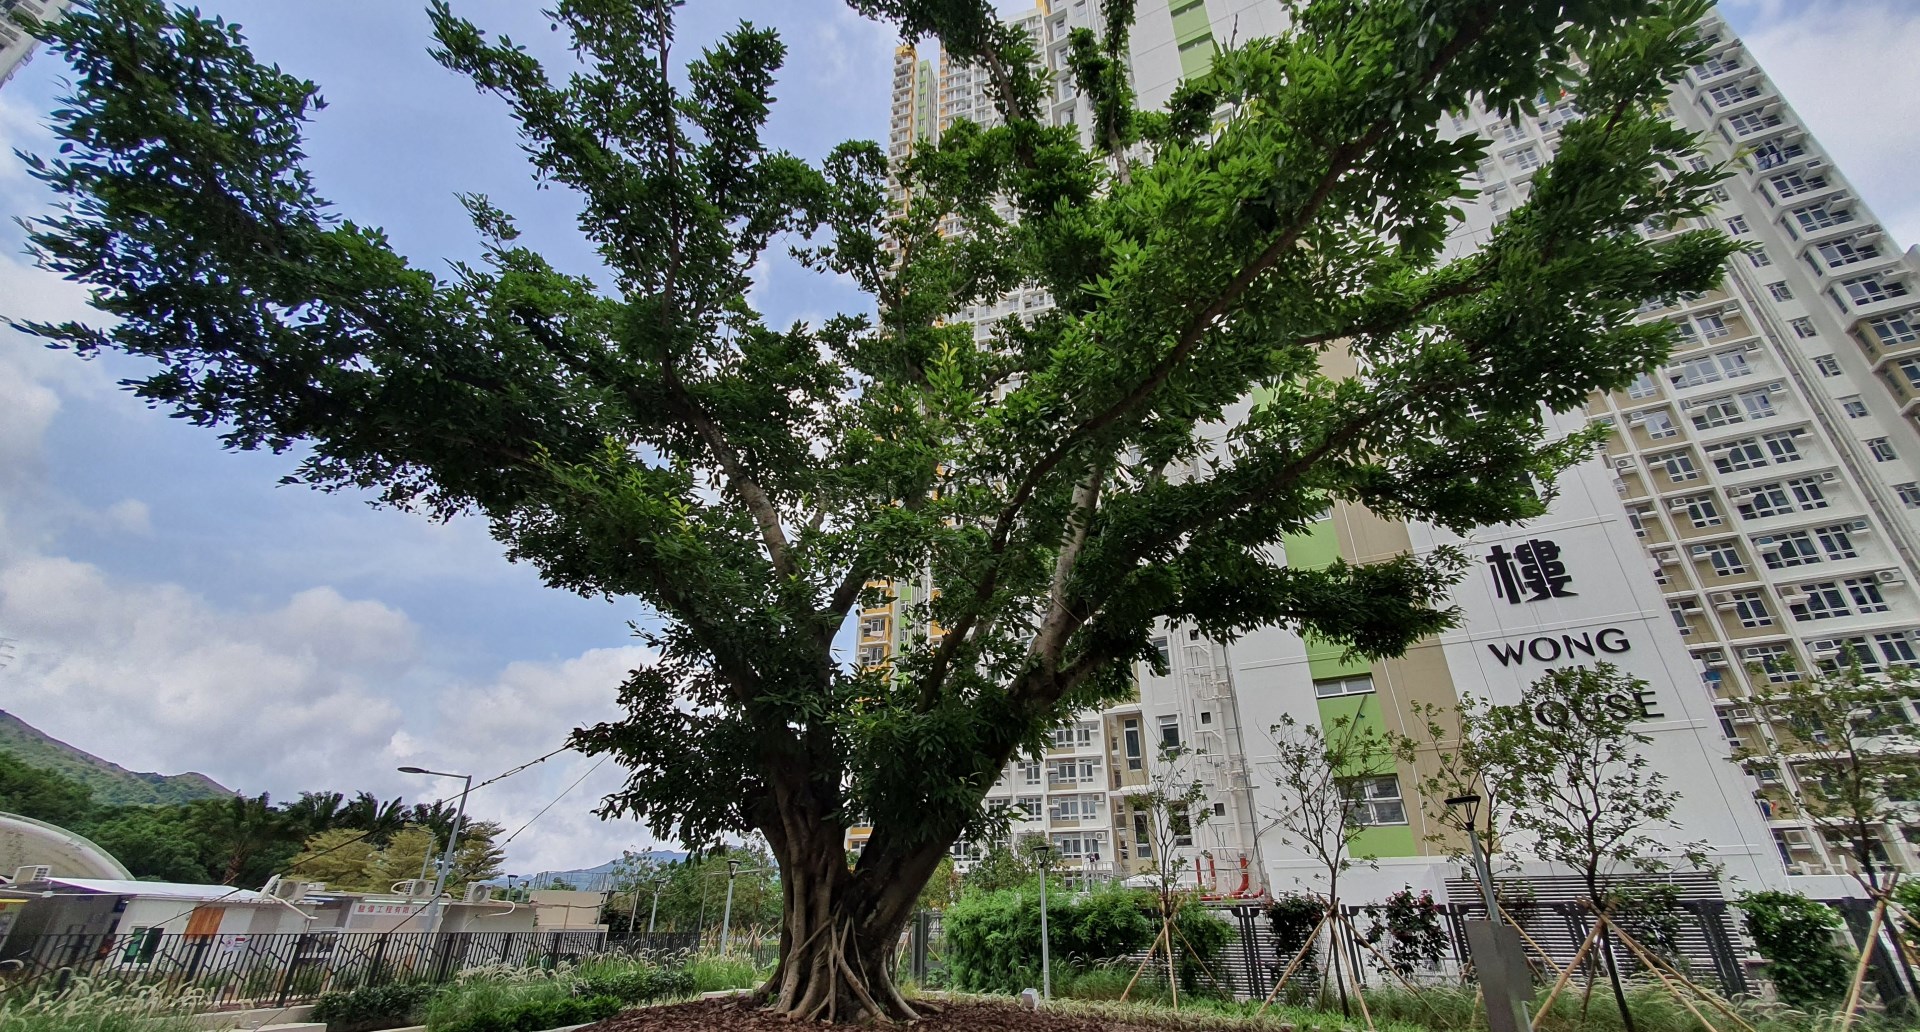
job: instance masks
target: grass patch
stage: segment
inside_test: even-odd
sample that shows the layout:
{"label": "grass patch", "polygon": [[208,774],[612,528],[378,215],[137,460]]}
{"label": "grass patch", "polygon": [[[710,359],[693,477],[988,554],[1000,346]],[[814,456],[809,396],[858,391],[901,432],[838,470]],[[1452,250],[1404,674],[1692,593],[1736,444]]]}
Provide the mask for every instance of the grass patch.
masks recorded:
{"label": "grass patch", "polygon": [[770,976],[771,972],[760,968],[749,957],[736,954],[725,955],[703,954],[691,958],[682,970],[691,977],[694,991],[702,993],[728,990],[756,988]]}
{"label": "grass patch", "polygon": [[152,987],[131,987],[120,983],[77,978],[61,993],[37,993],[16,997],[0,1005],[0,1032],[192,1032],[191,1014],[206,1004],[197,992],[171,996]]}

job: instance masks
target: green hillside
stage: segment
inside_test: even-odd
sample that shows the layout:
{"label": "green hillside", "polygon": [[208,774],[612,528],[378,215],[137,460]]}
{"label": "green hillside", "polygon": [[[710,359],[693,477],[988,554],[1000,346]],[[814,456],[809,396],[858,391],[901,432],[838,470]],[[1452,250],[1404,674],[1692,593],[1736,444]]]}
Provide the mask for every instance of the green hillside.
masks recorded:
{"label": "green hillside", "polygon": [[0,748],[28,765],[60,773],[93,789],[94,803],[114,805],[144,805],[180,803],[200,799],[229,796],[235,793],[196,771],[174,775],[130,771],[51,737],[5,711],[0,711]]}

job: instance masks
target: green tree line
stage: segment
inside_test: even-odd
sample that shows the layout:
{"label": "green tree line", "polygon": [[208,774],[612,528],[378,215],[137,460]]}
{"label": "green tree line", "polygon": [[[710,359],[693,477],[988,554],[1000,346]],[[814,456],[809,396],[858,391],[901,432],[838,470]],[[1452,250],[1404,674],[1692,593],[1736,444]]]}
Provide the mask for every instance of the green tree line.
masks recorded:
{"label": "green tree line", "polygon": [[[89,838],[143,880],[259,886],[275,873],[323,883],[339,889],[383,889],[396,880],[418,877],[430,854],[437,855],[454,821],[454,808],[442,802],[406,804],[401,798],[382,800],[370,792],[309,791],[288,802],[276,803],[266,793],[161,805],[119,805],[96,802],[90,787],[59,772],[38,767],[0,749],[0,810],[52,823]],[[449,882],[456,891],[468,882],[499,875],[503,853],[494,843],[502,828],[492,822],[471,821],[464,825]]]}

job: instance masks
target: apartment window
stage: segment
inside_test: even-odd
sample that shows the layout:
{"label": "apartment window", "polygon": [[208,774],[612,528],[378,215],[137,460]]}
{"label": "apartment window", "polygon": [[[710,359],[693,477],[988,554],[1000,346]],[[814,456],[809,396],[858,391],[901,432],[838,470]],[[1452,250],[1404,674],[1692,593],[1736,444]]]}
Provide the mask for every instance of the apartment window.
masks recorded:
{"label": "apartment window", "polygon": [[1770,266],[1772,263],[1770,258],[1764,249],[1757,248],[1747,252],[1747,258],[1753,268],[1762,268]]}
{"label": "apartment window", "polygon": [[1823,377],[1833,377],[1841,375],[1841,370],[1837,361],[1831,354],[1814,357],[1813,363]]}
{"label": "apartment window", "polygon": [[1762,435],[1761,439],[1776,464],[1798,461],[1802,458],[1795,439],[1806,432],[1802,429],[1776,431]]}
{"label": "apartment window", "polygon": [[1822,582],[1802,586],[1804,600],[1789,607],[1795,619],[1801,621],[1814,621],[1850,615],[1851,611],[1847,602],[1847,596],[1838,582]]}
{"label": "apartment window", "polygon": [[1872,578],[1850,578],[1843,581],[1858,612],[1865,614],[1888,611],[1889,606],[1884,599],[1877,581]]}
{"label": "apartment window", "polygon": [[1021,768],[1023,783],[1030,786],[1041,784],[1043,764],[1037,762],[1023,762]]}
{"label": "apartment window", "polygon": [[1789,646],[1784,644],[1769,644],[1744,648],[1741,654],[1745,664],[1759,669],[1770,683],[1784,683],[1798,680],[1800,676],[1793,663]]}
{"label": "apartment window", "polygon": [[1765,390],[1741,392],[1737,397],[1749,420],[1765,419],[1776,414],[1770,392]]}
{"label": "apartment window", "polygon": [[1375,688],[1370,675],[1334,679],[1316,680],[1314,685],[1317,698],[1335,698],[1344,696],[1370,694],[1374,692]]}
{"label": "apartment window", "polygon": [[1123,753],[1127,769],[1135,771],[1143,769],[1143,739],[1140,721],[1136,718],[1126,718],[1122,722]]}
{"label": "apartment window", "polygon": [[1147,815],[1143,813],[1135,813],[1133,819],[1133,826],[1136,855],[1141,859],[1149,859],[1153,858],[1152,843],[1152,835],[1148,824]]}
{"label": "apartment window", "polygon": [[[1708,313],[1695,316],[1693,322],[1697,325],[1703,340],[1713,340],[1728,336],[1731,332],[1724,319],[1716,314]],[[1746,366],[1743,352],[1731,352],[1719,357],[1723,359],[1729,356],[1739,356],[1739,366],[1744,370]],[[1729,377],[1743,374],[1729,371]]]}
{"label": "apartment window", "polygon": [[1877,275],[1867,275],[1842,281],[1840,286],[1856,306],[1874,303],[1896,297],[1906,296],[1908,291],[1904,284],[1894,281],[1883,280]]}
{"label": "apartment window", "polygon": [[1775,301],[1783,301],[1792,300],[1793,295],[1787,284],[1783,281],[1779,281],[1768,284],[1767,288],[1770,295]]}
{"label": "apartment window", "polygon": [[1664,470],[1670,481],[1681,482],[1697,479],[1702,475],[1694,464],[1689,453],[1685,449],[1656,455],[1649,455],[1647,459],[1650,465]]}
{"label": "apartment window", "polygon": [[1150,643],[1157,655],[1162,669],[1171,669],[1171,661],[1169,639],[1165,636],[1157,636],[1152,638]]}
{"label": "apartment window", "polygon": [[1521,170],[1531,170],[1539,167],[1541,163],[1539,151],[1534,147],[1530,145],[1511,152],[1508,156],[1514,165]]}
{"label": "apartment window", "polygon": [[1167,749],[1178,748],[1181,744],[1181,735],[1177,716],[1167,715],[1158,718],[1160,748]]}
{"label": "apartment window", "polygon": [[1713,88],[1707,92],[1716,107],[1724,108],[1758,96],[1761,91],[1756,85],[1738,83]]}
{"label": "apartment window", "polygon": [[1744,628],[1759,628],[1773,625],[1775,621],[1767,607],[1761,592],[1754,590],[1733,592],[1734,613]]}
{"label": "apartment window", "polygon": [[1718,576],[1735,576],[1747,573],[1748,568],[1736,545],[1728,542],[1692,546],[1690,552],[1695,559],[1707,561]]}
{"label": "apartment window", "polygon": [[1886,662],[1896,664],[1909,664],[1916,662],[1916,651],[1912,643],[1911,636],[1908,632],[1874,634],[1874,640]]}
{"label": "apartment window", "polygon": [[1796,143],[1783,144],[1775,141],[1770,141],[1754,147],[1752,154],[1754,166],[1759,169],[1765,169],[1778,167],[1805,155],[1804,147]]}
{"label": "apartment window", "polygon": [[1100,795],[1066,795],[1055,798],[1048,809],[1049,815],[1053,820],[1087,820],[1096,819],[1100,816],[1099,809]]}
{"label": "apartment window", "polygon": [[1829,503],[1825,497],[1820,479],[1816,477],[1801,477],[1787,481],[1787,486],[1792,492],[1797,505],[1803,510],[1814,510],[1828,507]]}
{"label": "apartment window", "polygon": [[1749,225],[1744,216],[1734,216],[1724,220],[1730,235],[1743,235],[1749,232]]}
{"label": "apartment window", "polygon": [[[1675,387],[1682,388],[1695,386],[1720,380],[1724,375],[1715,356],[1708,355],[1688,359],[1675,364],[1670,378]],[[1690,325],[1681,322],[1683,333],[1690,330]]]}
{"label": "apartment window", "polygon": [[1810,533],[1806,531],[1796,531],[1774,536],[1771,544],[1764,546],[1768,550],[1761,553],[1769,569],[1779,569],[1819,563],[1822,559]]}
{"label": "apartment window", "polygon": [[1708,454],[1716,469],[1722,474],[1763,467],[1768,464],[1766,455],[1757,438],[1743,438],[1708,447]]}
{"label": "apartment window", "polygon": [[1388,775],[1344,779],[1341,785],[1342,794],[1346,797],[1348,815],[1351,822],[1359,826],[1406,825],[1408,820],[1397,776]]}
{"label": "apartment window", "polygon": [[1099,854],[1103,836],[1096,832],[1053,834],[1052,841],[1056,853],[1063,859],[1085,859]]}
{"label": "apartment window", "polygon": [[1168,805],[1168,826],[1175,847],[1189,847],[1194,844],[1193,833],[1193,822],[1186,803],[1177,803]]}
{"label": "apartment window", "polygon": [[1641,399],[1652,396],[1658,392],[1658,386],[1651,374],[1643,372],[1638,374],[1626,389],[1627,396],[1632,399]]}
{"label": "apartment window", "polygon": [[1698,529],[1723,524],[1724,518],[1718,511],[1712,495],[1703,494],[1689,497],[1684,500],[1686,512],[1693,526]]}
{"label": "apartment window", "polygon": [[884,663],[887,657],[887,647],[883,645],[868,645],[860,648],[860,661],[863,666],[874,666]]}
{"label": "apartment window", "polygon": [[1085,748],[1091,746],[1094,729],[1091,724],[1082,723],[1067,727],[1054,729],[1052,739],[1054,748]]}
{"label": "apartment window", "polygon": [[1794,209],[1791,214],[1801,230],[1809,232],[1853,221],[1853,214],[1849,211],[1843,210],[1837,211],[1829,209],[1824,203],[1817,203]]}
{"label": "apartment window", "polygon": [[1884,347],[1890,347],[1902,344],[1920,341],[1920,331],[1916,331],[1911,312],[1877,317],[1868,321],[1867,325]]}
{"label": "apartment window", "polygon": [[1894,485],[1897,494],[1905,506],[1911,508],[1920,508],[1920,484],[1913,482]]}
{"label": "apartment window", "polygon": [[1841,524],[1818,528],[1814,532],[1829,560],[1838,560],[1857,557],[1858,553],[1851,541],[1847,525]]}
{"label": "apartment window", "polygon": [[1099,763],[1092,759],[1052,761],[1049,783],[1054,785],[1069,784],[1092,784],[1098,779]]}
{"label": "apartment window", "polygon": [[1857,263],[1879,257],[1880,252],[1870,244],[1863,243],[1857,246],[1850,241],[1836,241],[1819,245],[1817,249],[1825,265],[1831,269]]}
{"label": "apartment window", "polygon": [[1869,414],[1866,406],[1859,395],[1838,398],[1843,411],[1848,418],[1864,418]]}
{"label": "apartment window", "polygon": [[1909,357],[1900,359],[1896,364],[1899,371],[1906,379],[1909,385],[1914,388],[1920,389],[1920,358]]}
{"label": "apartment window", "polygon": [[1670,612],[1680,636],[1690,636],[1694,629],[1689,619],[1690,612],[1697,607],[1697,603],[1691,600],[1681,601],[1677,600],[1668,602]]}
{"label": "apartment window", "polygon": [[1016,806],[1022,815],[1020,819],[1029,820],[1039,820],[1045,812],[1045,797],[1038,795],[1024,795],[1017,798]]}
{"label": "apartment window", "polygon": [[1748,136],[1782,124],[1782,120],[1779,115],[1769,112],[1750,112],[1729,118],[1728,124],[1736,135]]}
{"label": "apartment window", "polygon": [[1680,431],[1669,410],[1663,408],[1649,411],[1643,414],[1643,425],[1649,438],[1657,440],[1678,436]]}
{"label": "apartment window", "polygon": [[1777,197],[1782,200],[1827,187],[1827,182],[1824,177],[1817,175],[1810,175],[1800,171],[1791,171],[1773,177],[1768,181]]}
{"label": "apartment window", "polygon": [[1636,537],[1644,538],[1648,535],[1647,522],[1651,517],[1651,511],[1645,507],[1635,506],[1629,506],[1626,510],[1628,521],[1635,533]]}
{"label": "apartment window", "polygon": [[1793,512],[1793,506],[1785,489],[1780,484],[1767,484],[1752,489],[1745,500],[1737,505],[1737,511],[1743,519],[1761,519]]}
{"label": "apartment window", "polygon": [[1739,403],[1731,396],[1714,399],[1696,406],[1691,422],[1696,429],[1703,430],[1734,424],[1744,421]]}
{"label": "apartment window", "polygon": [[1867,439],[1865,443],[1876,461],[1884,462],[1895,461],[1897,457],[1886,437]]}

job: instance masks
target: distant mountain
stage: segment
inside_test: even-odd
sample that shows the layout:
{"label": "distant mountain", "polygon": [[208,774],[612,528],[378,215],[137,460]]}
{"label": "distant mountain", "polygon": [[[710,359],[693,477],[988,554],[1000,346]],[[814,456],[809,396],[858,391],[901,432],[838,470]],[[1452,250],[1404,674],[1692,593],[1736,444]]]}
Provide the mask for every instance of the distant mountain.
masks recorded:
{"label": "distant mountain", "polygon": [[230,796],[235,793],[196,771],[173,775],[130,771],[43,733],[12,714],[0,710],[0,748],[28,765],[56,772],[90,787],[96,803],[115,805],[141,805],[170,804]]}
{"label": "distant mountain", "polygon": [[[591,868],[541,872],[530,876],[515,874],[513,883],[516,888],[530,884],[533,889],[564,886],[585,891],[606,891],[613,888],[614,875],[621,861],[616,859]],[[651,856],[663,861],[685,860],[686,852],[655,850]],[[505,887],[507,883],[506,875],[490,880],[488,884]]]}

